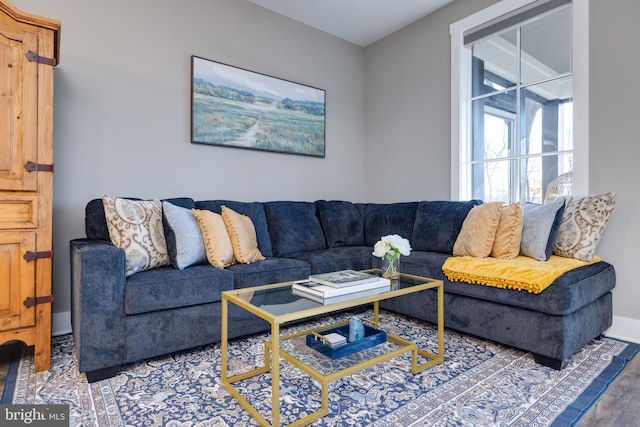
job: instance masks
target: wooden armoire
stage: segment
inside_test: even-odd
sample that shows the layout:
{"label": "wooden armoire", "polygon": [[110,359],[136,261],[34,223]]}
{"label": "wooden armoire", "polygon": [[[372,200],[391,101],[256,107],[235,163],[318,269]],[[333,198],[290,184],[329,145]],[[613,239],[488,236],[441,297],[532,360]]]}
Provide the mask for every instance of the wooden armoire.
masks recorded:
{"label": "wooden armoire", "polygon": [[50,366],[52,283],[52,191],[53,159],[53,73],[59,57],[60,22],[19,11],[4,0],[0,0],[0,344],[15,340],[34,347],[36,371],[48,370]]}

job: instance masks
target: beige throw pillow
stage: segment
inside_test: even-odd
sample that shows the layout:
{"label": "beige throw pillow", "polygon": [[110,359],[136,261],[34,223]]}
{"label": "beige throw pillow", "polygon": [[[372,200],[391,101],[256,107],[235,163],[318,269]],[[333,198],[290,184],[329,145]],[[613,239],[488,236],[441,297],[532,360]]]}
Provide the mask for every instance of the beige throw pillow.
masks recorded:
{"label": "beige throw pillow", "polygon": [[257,261],[264,260],[265,258],[258,249],[257,240],[254,224],[249,217],[240,214],[225,206],[221,206],[221,210],[223,219],[232,244],[234,256],[238,262],[247,264]]}
{"label": "beige throw pillow", "polygon": [[454,245],[453,252],[453,256],[470,256],[483,258],[488,257],[491,253],[500,219],[503,202],[489,202],[473,207],[469,212],[463,223],[462,228],[458,236]]}
{"label": "beige throw pillow", "polygon": [[491,256],[495,258],[510,260],[515,258],[519,255],[524,221],[522,208],[519,202],[501,208],[500,219],[492,249]]}
{"label": "beige throw pillow", "polygon": [[201,231],[205,245],[206,255],[210,264],[219,268],[224,268],[236,263],[234,256],[232,244],[225,225],[221,215],[207,210],[192,209]]}
{"label": "beige throw pillow", "polygon": [[138,201],[112,197],[104,194],[102,198],[111,243],[125,251],[125,277],[138,272],[170,264],[164,233],[162,218],[162,205],[160,200]]}

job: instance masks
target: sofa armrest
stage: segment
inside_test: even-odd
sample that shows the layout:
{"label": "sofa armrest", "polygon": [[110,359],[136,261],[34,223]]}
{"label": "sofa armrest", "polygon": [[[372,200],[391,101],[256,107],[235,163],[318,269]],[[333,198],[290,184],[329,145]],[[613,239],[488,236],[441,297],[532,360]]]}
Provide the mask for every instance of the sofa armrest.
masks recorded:
{"label": "sofa armrest", "polygon": [[70,242],[72,315],[72,325],[80,372],[89,372],[117,366],[125,362],[125,347],[126,337],[124,303],[125,271],[125,252],[105,240],[77,239]]}

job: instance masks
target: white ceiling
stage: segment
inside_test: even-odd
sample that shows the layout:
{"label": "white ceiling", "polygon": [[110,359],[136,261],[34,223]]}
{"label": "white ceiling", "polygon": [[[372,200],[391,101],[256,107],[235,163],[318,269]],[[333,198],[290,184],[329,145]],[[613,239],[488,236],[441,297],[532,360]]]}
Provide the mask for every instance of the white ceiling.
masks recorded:
{"label": "white ceiling", "polygon": [[364,47],[427,15],[453,1],[454,0],[247,0],[253,3],[338,37]]}

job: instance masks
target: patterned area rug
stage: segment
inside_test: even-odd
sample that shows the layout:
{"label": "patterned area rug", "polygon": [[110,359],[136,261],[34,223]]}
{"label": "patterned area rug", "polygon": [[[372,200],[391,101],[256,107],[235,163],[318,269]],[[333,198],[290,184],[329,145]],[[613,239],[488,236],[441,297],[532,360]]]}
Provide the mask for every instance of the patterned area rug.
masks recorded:
{"label": "patterned area rug", "polygon": [[[446,330],[445,339],[445,363],[431,368],[415,376],[410,374],[410,356],[403,356],[332,383],[329,390],[330,411],[327,416],[315,422],[314,426],[567,426],[574,424],[596,400],[638,350],[639,345],[608,339],[593,341],[573,357],[565,369],[557,371],[537,365],[530,354]],[[220,384],[220,346],[210,345],[124,366],[116,377],[91,384],[77,370],[72,336],[54,338],[51,370],[35,374],[32,350],[27,347],[19,364],[11,403],[19,404],[69,404],[72,426],[161,426],[184,427],[209,426],[251,426],[257,424]],[[287,424],[319,408],[320,391],[317,383],[288,363],[281,361],[281,423]],[[384,330],[415,341],[434,352],[436,333],[433,325],[383,311],[381,321]],[[262,365],[264,334],[231,342],[229,351],[232,374]],[[270,419],[270,375],[264,374],[235,385],[263,415]],[[319,326],[335,319],[323,318],[315,322]],[[285,332],[292,332],[302,326],[287,327]]]}

